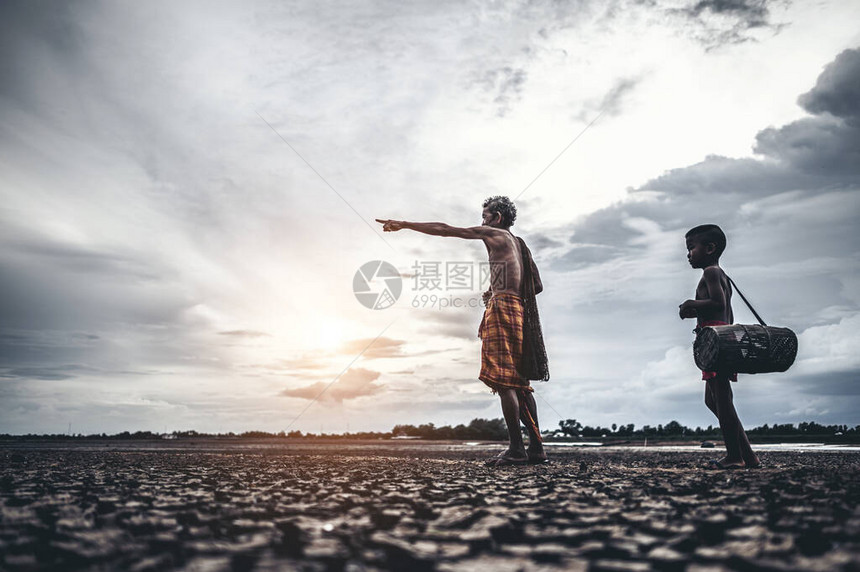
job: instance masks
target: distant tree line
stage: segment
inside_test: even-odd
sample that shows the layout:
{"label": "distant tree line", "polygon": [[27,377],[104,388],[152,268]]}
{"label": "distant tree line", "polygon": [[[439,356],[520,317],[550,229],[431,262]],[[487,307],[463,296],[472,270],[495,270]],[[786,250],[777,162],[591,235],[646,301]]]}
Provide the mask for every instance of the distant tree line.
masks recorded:
{"label": "distant tree line", "polygon": [[506,440],[508,436],[506,426],[503,419],[487,419],[475,418],[467,425],[460,424],[454,427],[448,426],[437,427],[432,423],[417,426],[409,425],[396,425],[392,430],[392,436],[397,437],[419,437],[425,439],[450,440]]}
{"label": "distant tree line", "polygon": [[[20,435],[0,434],[0,438],[11,439],[20,438],[50,440],[79,439],[104,440],[147,440],[209,438],[222,439],[249,439],[300,438],[333,439],[369,439],[416,438],[431,440],[483,440],[502,441],[508,439],[504,420],[475,418],[468,425],[444,426],[437,427],[432,423],[417,425],[397,425],[389,432],[354,432],[326,434],[303,433],[299,431],[282,432],[249,431],[241,433],[226,433],[210,434],[192,430],[157,433],[149,431],[123,432],[111,435],[105,433],[85,435],[80,434]],[[720,438],[720,428],[715,426],[689,428],[674,420],[664,425],[645,425],[637,429],[634,424],[613,424],[609,427],[584,425],[575,419],[559,421],[558,429],[543,431],[546,440],[581,440],[622,441],[652,439],[681,440],[685,439],[694,440]],[[825,425],[814,422],[802,422],[798,424],[767,424],[747,430],[749,436],[765,440],[772,438],[795,438],[799,439],[824,438],[856,442],[860,441],[860,425],[852,427],[843,424]]]}
{"label": "distant tree line", "polygon": [[[660,438],[676,439],[681,438],[702,438],[719,437],[720,429],[714,426],[689,428],[674,420],[665,425],[659,424],[657,426],[645,425],[638,429],[632,424],[620,425],[612,423],[611,427],[586,426],[574,419],[559,421],[559,430],[544,432],[549,438],[625,438],[629,439]],[[771,426],[767,424],[747,430],[747,435],[788,437],[825,436],[841,436],[860,437],[860,425],[851,428],[847,425],[822,425],[815,422],[802,422],[798,424],[775,424]]]}

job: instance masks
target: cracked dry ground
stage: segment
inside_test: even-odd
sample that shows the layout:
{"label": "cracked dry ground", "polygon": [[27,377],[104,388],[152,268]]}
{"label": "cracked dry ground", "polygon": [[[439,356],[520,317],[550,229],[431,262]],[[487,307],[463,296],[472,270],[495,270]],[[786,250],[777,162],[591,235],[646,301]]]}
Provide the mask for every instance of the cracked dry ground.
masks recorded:
{"label": "cracked dry ground", "polygon": [[381,569],[438,570],[860,570],[860,521],[858,472],[860,453],[764,453],[765,469],[716,473],[699,469],[706,457],[694,452],[591,450],[554,455],[549,466],[488,469],[470,452],[349,452],[348,446],[335,454],[312,455],[288,450],[248,452],[0,450],[0,569],[9,570],[254,570],[377,570]]}

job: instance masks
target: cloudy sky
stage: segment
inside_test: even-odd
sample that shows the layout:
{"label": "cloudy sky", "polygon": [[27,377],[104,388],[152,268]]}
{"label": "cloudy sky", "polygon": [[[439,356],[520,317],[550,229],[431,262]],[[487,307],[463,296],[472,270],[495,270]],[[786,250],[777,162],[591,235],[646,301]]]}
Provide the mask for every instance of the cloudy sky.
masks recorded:
{"label": "cloudy sky", "polygon": [[[520,215],[513,230],[530,242],[547,289],[539,298],[550,357],[552,381],[536,386],[543,427],[571,417],[588,424],[715,423],[702,403],[702,386],[691,358],[692,323],[677,318],[677,305],[692,295],[698,276],[686,263],[683,233],[697,223],[718,222],[729,235],[723,265],[769,323],[794,328],[801,344],[797,363],[785,374],[742,376],[734,391],[745,424],[799,422],[860,424],[860,241],[860,31],[860,4],[853,1],[657,0],[578,2],[2,2],[0,10],[0,433],[125,431],[388,430],[396,423],[457,423],[500,415],[498,402],[478,380],[478,285],[462,290],[447,282],[449,265],[479,274],[483,245],[404,232],[382,235],[371,227],[374,217],[479,225],[481,201],[491,194],[516,196]],[[405,276],[397,304],[381,311],[365,308],[353,294],[355,272],[370,260],[387,260]],[[442,274],[441,290],[419,289],[434,267]],[[462,301],[462,308],[431,306],[430,298]],[[735,300],[736,320],[749,323],[754,318]]]}

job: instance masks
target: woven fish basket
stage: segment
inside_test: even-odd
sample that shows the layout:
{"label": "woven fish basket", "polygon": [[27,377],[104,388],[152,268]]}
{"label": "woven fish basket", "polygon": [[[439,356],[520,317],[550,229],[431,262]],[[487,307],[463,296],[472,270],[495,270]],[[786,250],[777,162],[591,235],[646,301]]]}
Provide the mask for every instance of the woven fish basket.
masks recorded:
{"label": "woven fish basket", "polygon": [[694,346],[694,357],[696,365],[703,371],[716,371],[753,374],[758,373],[785,372],[795,361],[799,343],[795,334],[791,329],[761,325],[735,325],[699,327]]}

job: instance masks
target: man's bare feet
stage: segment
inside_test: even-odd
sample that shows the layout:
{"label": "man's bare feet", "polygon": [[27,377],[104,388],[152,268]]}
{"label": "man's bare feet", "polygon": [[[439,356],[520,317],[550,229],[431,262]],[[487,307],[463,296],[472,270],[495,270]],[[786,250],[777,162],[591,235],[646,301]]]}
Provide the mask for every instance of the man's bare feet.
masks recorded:
{"label": "man's bare feet", "polygon": [[759,458],[758,457],[754,457],[753,459],[744,460],[745,466],[748,469],[757,469],[761,467],[761,462]]}
{"label": "man's bare feet", "polygon": [[745,468],[746,466],[743,460],[732,460],[725,458],[720,460],[709,460],[705,468],[709,470],[732,470]]}
{"label": "man's bare feet", "polygon": [[544,453],[543,447],[537,447],[535,448],[529,447],[527,451],[528,463],[534,465],[541,464],[545,464],[549,462],[545,452]]}
{"label": "man's bare feet", "polygon": [[497,456],[490,459],[485,462],[485,465],[494,467],[518,465],[524,465],[528,463],[529,459],[525,452],[526,451],[512,451],[509,449]]}

